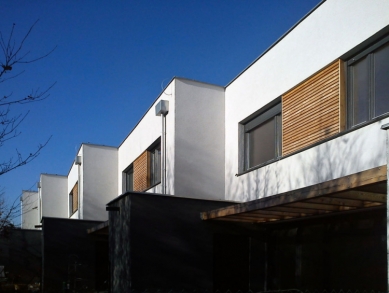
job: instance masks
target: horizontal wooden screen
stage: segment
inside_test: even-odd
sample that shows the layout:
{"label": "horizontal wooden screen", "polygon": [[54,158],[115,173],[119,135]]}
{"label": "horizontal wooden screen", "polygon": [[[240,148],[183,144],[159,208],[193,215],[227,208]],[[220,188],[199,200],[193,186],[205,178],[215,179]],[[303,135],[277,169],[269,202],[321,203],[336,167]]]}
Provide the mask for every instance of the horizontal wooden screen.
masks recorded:
{"label": "horizontal wooden screen", "polygon": [[150,177],[149,170],[149,164],[150,156],[148,151],[145,151],[134,161],[133,166],[133,190],[136,191],[142,191],[146,190],[149,186]]}
{"label": "horizontal wooden screen", "polygon": [[296,151],[340,132],[345,126],[345,120],[344,105],[345,101],[344,90],[343,63],[341,60],[337,60],[282,96],[282,156]]}
{"label": "horizontal wooden screen", "polygon": [[76,212],[78,209],[78,181],[74,186],[71,193],[72,199],[72,213]]}

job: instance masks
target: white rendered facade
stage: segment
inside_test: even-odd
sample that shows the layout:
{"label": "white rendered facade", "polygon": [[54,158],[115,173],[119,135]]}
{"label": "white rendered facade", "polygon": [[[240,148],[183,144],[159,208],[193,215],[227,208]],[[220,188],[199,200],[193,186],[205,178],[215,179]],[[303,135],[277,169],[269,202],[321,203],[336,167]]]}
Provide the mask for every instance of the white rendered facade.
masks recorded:
{"label": "white rendered facade", "polygon": [[65,176],[50,174],[41,174],[38,189],[39,202],[38,207],[38,217],[36,225],[40,224],[42,217],[56,217],[63,218],[67,217],[67,199],[64,195],[66,194],[67,188],[67,177]]}
{"label": "white rendered facade", "polygon": [[366,40],[383,30],[387,29],[389,24],[389,2],[385,0],[367,1],[327,0],[304,19],[269,50],[254,62],[225,88],[225,200],[248,201],[312,185],[386,164],[385,149],[385,134],[380,129],[381,125],[389,122],[387,117],[353,131],[346,132],[336,138],[289,156],[281,157],[277,161],[245,173],[240,166],[241,152],[239,144],[239,126],[242,120],[284,94],[309,77],[337,59],[347,59],[358,52],[358,47],[362,48],[369,45]]}
{"label": "white rendered facade", "polygon": [[[80,159],[79,164],[73,163],[68,175],[67,180],[66,192],[64,196],[66,199],[66,217],[74,219],[95,220],[107,220],[107,213],[105,210],[105,204],[112,199],[117,193],[117,148],[99,145],[89,144],[82,144],[77,155]],[[71,210],[71,202],[69,198],[73,188],[76,186],[76,182],[78,186],[78,207],[76,211]]]}
{"label": "white rendered facade", "polygon": [[22,193],[21,200],[20,198],[21,204],[21,228],[24,229],[35,229],[35,225],[38,225],[38,218],[39,220],[38,211],[38,193],[37,191],[23,190]]}
{"label": "white rendered facade", "polygon": [[[119,147],[118,178],[118,195],[125,191],[123,172],[151,145],[161,137],[162,131],[162,124],[161,117],[155,115],[155,105],[161,100],[169,100],[169,111],[166,118],[166,194],[192,197],[197,198],[224,199],[224,158],[223,154],[224,128],[224,88],[222,87],[180,78],[174,78],[152,105],[137,125]],[[146,190],[150,192],[161,193],[161,183]]]}
{"label": "white rendered facade", "polygon": [[[240,131],[243,121],[276,100],[282,101],[283,95],[336,60],[348,61],[351,57],[389,33],[389,0],[356,0],[351,2],[347,0],[328,0],[323,2],[231,82],[225,87],[217,86],[182,78],[173,78],[118,148],[83,144],[78,153],[81,165],[73,164],[66,179],[66,190],[63,194],[66,210],[64,217],[77,219],[106,220],[105,204],[127,190],[125,172],[162,137],[162,118],[155,115],[155,106],[162,100],[169,101],[169,111],[166,118],[166,194],[185,196],[196,198],[245,202],[297,189],[385,165],[385,133],[379,129],[384,124],[389,122],[387,115],[358,127],[346,127],[331,139],[309,145],[302,150],[279,156],[276,160],[248,170],[242,167],[242,135]],[[70,208],[69,195],[75,187],[78,182],[79,207],[74,213]],[[137,191],[161,193],[163,189],[160,182]]]}

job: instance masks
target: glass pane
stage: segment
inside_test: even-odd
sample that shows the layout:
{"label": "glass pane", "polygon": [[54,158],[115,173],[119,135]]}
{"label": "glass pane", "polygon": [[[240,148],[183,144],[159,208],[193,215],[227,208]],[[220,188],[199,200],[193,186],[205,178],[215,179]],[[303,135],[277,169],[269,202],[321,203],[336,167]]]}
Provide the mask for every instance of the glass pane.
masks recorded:
{"label": "glass pane", "polygon": [[152,151],[151,150],[150,170],[150,184],[153,185],[161,181],[161,149],[159,145],[157,148]]}
{"label": "glass pane", "polygon": [[388,43],[374,54],[374,82],[375,104],[375,117],[389,112],[389,43]]}
{"label": "glass pane", "polygon": [[369,85],[368,63],[367,56],[357,63],[351,67],[352,73],[352,92],[353,96],[352,100],[353,104],[353,125],[369,120],[369,89],[368,85]]}
{"label": "glass pane", "polygon": [[272,118],[251,131],[249,133],[249,168],[265,162],[274,158],[275,158],[275,118]]}
{"label": "glass pane", "polygon": [[126,191],[133,191],[133,168],[131,168],[126,174]]}

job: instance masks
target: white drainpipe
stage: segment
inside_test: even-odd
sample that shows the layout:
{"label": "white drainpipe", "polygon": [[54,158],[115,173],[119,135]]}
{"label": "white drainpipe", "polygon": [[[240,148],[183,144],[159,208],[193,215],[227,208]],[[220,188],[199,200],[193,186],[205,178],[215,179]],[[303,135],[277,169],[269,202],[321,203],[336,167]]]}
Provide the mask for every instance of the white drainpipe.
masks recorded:
{"label": "white drainpipe", "polygon": [[166,115],[168,114],[169,108],[169,101],[165,100],[160,100],[156,106],[155,108],[156,112],[156,116],[162,116],[162,125],[161,146],[161,176],[162,194],[166,194]]}

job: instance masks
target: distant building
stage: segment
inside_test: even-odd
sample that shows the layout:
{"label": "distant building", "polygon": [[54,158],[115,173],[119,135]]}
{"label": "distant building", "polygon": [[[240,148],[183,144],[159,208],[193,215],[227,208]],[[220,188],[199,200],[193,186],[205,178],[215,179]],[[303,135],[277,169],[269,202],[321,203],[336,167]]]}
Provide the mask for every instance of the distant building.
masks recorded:
{"label": "distant building", "polygon": [[37,191],[31,191],[23,190],[22,193],[21,200],[20,198],[21,204],[21,228],[24,229],[36,229],[35,227],[38,223],[39,216],[38,205],[39,204],[38,193]]}

